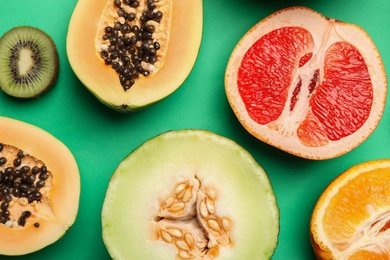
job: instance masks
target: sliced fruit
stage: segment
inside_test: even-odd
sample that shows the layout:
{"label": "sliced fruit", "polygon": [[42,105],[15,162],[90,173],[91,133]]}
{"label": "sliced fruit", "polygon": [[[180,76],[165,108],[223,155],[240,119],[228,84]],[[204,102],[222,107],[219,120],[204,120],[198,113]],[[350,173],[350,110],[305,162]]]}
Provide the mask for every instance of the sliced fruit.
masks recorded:
{"label": "sliced fruit", "polygon": [[189,0],[185,1],[171,0],[150,1],[144,0],[100,0],[96,1],[88,0],[79,0],[74,10],[69,26],[67,41],[67,52],[70,63],[75,73],[85,86],[103,103],[109,107],[122,112],[134,111],[159,101],[174,92],[185,80],[191,71],[197,57],[200,45],[202,33],[203,9],[201,0]]}
{"label": "sliced fruit", "polygon": [[111,256],[116,259],[270,259],[276,247],[279,230],[279,211],[275,195],[267,175],[248,152],[231,140],[203,130],[182,130],[167,132],[151,139],[134,151],[120,163],[110,180],[102,211],[103,240]]}
{"label": "sliced fruit", "polygon": [[333,180],[320,197],[313,211],[310,227],[311,235],[311,240],[315,253],[319,259],[389,259],[390,253],[390,191],[389,187],[390,171],[390,159],[381,159],[362,163],[352,167]]}
{"label": "sliced fruit", "polygon": [[387,79],[381,58],[377,49],[368,34],[361,28],[356,25],[325,17],[319,13],[306,7],[291,7],[279,11],[262,20],[247,32],[236,46],[232,53],[226,69],[225,80],[225,89],[230,104],[237,117],[246,130],[260,140],[287,152],[301,157],[313,159],[326,159],[336,157],[349,152],[363,142],[374,131],[382,116],[385,105],[387,92]]}
{"label": "sliced fruit", "polygon": [[0,117],[0,255],[24,255],[41,249],[53,243],[62,237],[74,222],[78,211],[80,191],[80,180],[78,166],[72,154],[64,144],[47,132],[35,126],[10,118]]}
{"label": "sliced fruit", "polygon": [[40,29],[28,26],[20,26],[12,29],[5,33],[0,39],[0,70],[0,87],[5,93],[18,98],[32,98],[40,96],[51,88],[57,80],[59,65],[59,59],[56,47],[54,42],[49,35]]}

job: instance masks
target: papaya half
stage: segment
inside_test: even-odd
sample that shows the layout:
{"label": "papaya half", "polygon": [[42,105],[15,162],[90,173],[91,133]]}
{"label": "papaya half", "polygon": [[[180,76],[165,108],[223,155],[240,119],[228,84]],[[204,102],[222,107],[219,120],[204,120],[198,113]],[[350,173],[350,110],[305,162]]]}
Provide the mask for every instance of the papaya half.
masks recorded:
{"label": "papaya half", "polygon": [[43,129],[21,121],[5,117],[0,117],[0,255],[24,255],[41,249],[55,242],[62,237],[74,222],[78,212],[80,192],[80,179],[78,166],[75,159],[70,151],[63,143]]}
{"label": "papaya half", "polygon": [[203,6],[201,0],[188,0],[184,1],[176,0],[79,0],[75,7],[69,23],[66,46],[68,58],[71,66],[76,75],[86,88],[102,103],[115,110],[122,112],[129,112],[136,111],[154,103],[168,96],[181,86],[191,71],[197,58],[202,36],[203,16]]}

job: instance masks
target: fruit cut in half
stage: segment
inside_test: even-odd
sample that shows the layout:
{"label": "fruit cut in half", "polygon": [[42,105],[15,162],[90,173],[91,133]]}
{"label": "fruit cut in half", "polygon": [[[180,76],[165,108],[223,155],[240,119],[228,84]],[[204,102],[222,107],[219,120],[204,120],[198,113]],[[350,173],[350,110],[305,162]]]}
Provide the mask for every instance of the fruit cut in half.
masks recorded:
{"label": "fruit cut in half", "polygon": [[250,154],[236,143],[228,139],[204,130],[178,130],[164,133],[147,141],[133,152],[119,164],[109,183],[102,211],[103,240],[112,258],[137,260],[153,259],[270,259],[276,247],[279,230],[279,211],[275,195],[267,175]]}
{"label": "fruit cut in half", "polygon": [[390,259],[390,190],[389,186],[390,172],[390,159],[381,159],[362,163],[352,167],[333,180],[327,188],[323,192],[314,208],[310,225],[311,236],[311,240],[315,253],[319,259],[347,259],[351,260],[366,259]]}
{"label": "fruit cut in half", "polygon": [[374,131],[382,116],[385,105],[387,92],[387,80],[383,64],[378,51],[368,34],[361,28],[355,25],[328,18],[306,7],[290,7],[279,11],[260,21],[244,35],[233,51],[227,66],[225,76],[225,88],[228,100],[235,114],[246,130],[260,140],[287,152],[304,158],[315,159],[329,159],[346,153],[358,146]]}
{"label": "fruit cut in half", "polygon": [[28,26],[19,26],[7,31],[0,39],[0,88],[8,95],[19,98],[33,98],[38,97],[54,86],[58,76],[59,62],[59,58],[56,46],[54,42],[50,36],[40,29]]}
{"label": "fruit cut in half", "polygon": [[70,21],[67,38],[67,53],[72,68],[77,76],[86,87],[93,94],[103,103],[112,109],[124,112],[135,111],[154,103],[168,96],[181,86],[189,74],[196,60],[201,43],[203,19],[203,6],[201,0],[188,0],[184,1],[176,0],[139,0],[135,1],[121,0],[79,0],[75,8]]}
{"label": "fruit cut in half", "polygon": [[24,255],[41,249],[55,242],[62,237],[75,221],[78,211],[80,191],[80,180],[78,166],[72,154],[64,144],[46,131],[30,124],[6,117],[0,117],[0,255]]}

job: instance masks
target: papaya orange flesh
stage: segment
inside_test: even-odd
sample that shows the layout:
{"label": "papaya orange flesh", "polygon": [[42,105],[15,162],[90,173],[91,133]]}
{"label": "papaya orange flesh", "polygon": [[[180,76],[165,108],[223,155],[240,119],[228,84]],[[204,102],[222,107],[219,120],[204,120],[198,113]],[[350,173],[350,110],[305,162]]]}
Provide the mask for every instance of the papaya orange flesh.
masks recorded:
{"label": "papaya orange flesh", "polygon": [[13,119],[5,117],[0,117],[0,196],[1,200],[0,233],[0,254],[7,255],[24,255],[41,249],[53,243],[63,236],[75,221],[78,211],[80,192],[80,180],[78,166],[75,159],[69,149],[59,140],[47,132],[35,126]]}
{"label": "papaya orange flesh", "polygon": [[[152,36],[159,40],[160,47],[157,51],[157,63],[146,65],[141,62],[145,68],[153,64],[154,69],[149,71],[147,77],[142,74],[136,77],[134,84],[127,88],[119,78],[118,72],[113,68],[112,64],[107,65],[106,60],[102,59],[101,51],[107,48],[108,41],[102,40],[105,28],[124,21],[117,17],[118,8],[114,6],[114,1],[110,0],[79,0],[72,15],[67,36],[67,52],[70,64],[74,72],[87,89],[103,103],[112,109],[123,112],[129,112],[138,110],[154,103],[168,96],[181,86],[189,74],[196,60],[202,37],[203,9],[202,0],[191,0],[187,1],[171,0],[158,1],[159,5],[155,12],[159,11],[163,13],[161,21],[156,26],[156,31]],[[137,20],[128,23],[132,28],[136,25],[141,26]],[[121,1],[121,9],[129,8]],[[147,1],[139,1],[143,7]],[[132,32],[124,34],[130,37]],[[132,9],[139,11],[140,7]],[[165,29],[159,31],[160,26]],[[140,41],[136,45],[141,45]]]}

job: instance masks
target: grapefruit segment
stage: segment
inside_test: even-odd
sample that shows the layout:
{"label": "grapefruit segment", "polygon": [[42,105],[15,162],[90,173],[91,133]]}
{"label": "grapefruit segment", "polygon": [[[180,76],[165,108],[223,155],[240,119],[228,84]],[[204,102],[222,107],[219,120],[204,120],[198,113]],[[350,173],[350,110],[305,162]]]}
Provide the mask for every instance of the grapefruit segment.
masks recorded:
{"label": "grapefruit segment", "polygon": [[311,235],[311,240],[315,252],[319,259],[388,259],[390,255],[390,184],[387,182],[390,177],[390,159],[384,159],[362,163],[350,168],[335,179],[330,184],[321,195],[313,211],[310,227]]}
{"label": "grapefruit segment", "polygon": [[282,150],[305,158],[316,159],[329,159],[345,154],[359,145],[373,132],[382,117],[387,95],[387,79],[382,60],[376,47],[367,33],[356,25],[325,17],[319,13],[306,7],[291,7],[279,11],[263,19],[247,32],[234,49],[227,65],[225,76],[225,88],[228,101],[241,124],[250,133],[259,139]]}

